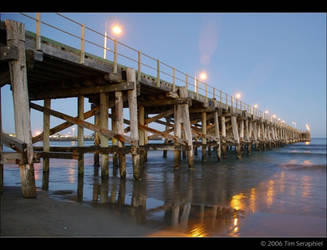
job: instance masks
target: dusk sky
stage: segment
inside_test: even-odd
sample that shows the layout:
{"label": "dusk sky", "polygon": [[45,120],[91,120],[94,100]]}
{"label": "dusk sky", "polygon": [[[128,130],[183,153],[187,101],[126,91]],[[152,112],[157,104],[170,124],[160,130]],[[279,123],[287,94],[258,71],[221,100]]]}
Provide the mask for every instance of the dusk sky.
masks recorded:
{"label": "dusk sky", "polygon": [[[163,62],[193,76],[204,70],[208,73],[208,84],[233,96],[238,92],[242,93],[242,101],[250,105],[258,104],[261,111],[268,110],[291,125],[294,120],[298,129],[305,129],[305,123],[310,124],[312,137],[326,137],[326,13],[62,13],[65,15],[103,34],[107,25],[107,32],[112,22],[118,22],[122,27],[123,31],[118,40]],[[9,84],[2,88],[2,100],[3,130],[8,133],[14,131],[12,96]],[[77,35],[80,35],[80,27],[53,13],[41,13],[41,19]],[[40,34],[52,39],[79,49],[79,41],[65,34],[42,25]],[[75,116],[77,115],[77,98],[53,100],[51,107],[55,110]],[[1,20],[12,19],[24,22],[27,30],[35,32],[35,21],[16,13],[1,13]],[[42,114],[32,109],[31,113],[32,131],[42,130]],[[103,58],[103,50],[86,43],[86,51]],[[86,38],[103,46],[103,38],[90,32],[86,32]],[[51,128],[63,121],[52,117]],[[89,110],[90,105],[86,99],[85,111]],[[128,55],[137,59],[137,53],[132,53]],[[108,53],[107,59],[112,60],[112,54]],[[118,63],[124,64],[123,60],[118,57]],[[35,13],[25,13],[29,15],[35,17]],[[135,63],[131,63],[130,67],[137,67]],[[154,68],[156,63],[149,61]],[[112,43],[108,42],[108,46],[112,48]],[[43,105],[43,101],[38,102]]]}

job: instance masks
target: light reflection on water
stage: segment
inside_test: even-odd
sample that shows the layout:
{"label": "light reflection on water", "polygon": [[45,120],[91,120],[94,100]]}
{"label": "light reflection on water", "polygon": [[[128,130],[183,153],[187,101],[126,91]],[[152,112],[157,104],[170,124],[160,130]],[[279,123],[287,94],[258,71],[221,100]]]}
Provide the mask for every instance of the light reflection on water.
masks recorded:
{"label": "light reflection on water", "polygon": [[[200,158],[195,158],[195,169],[189,170],[184,162],[179,169],[173,169],[173,155],[169,153],[167,159],[162,159],[162,152],[148,152],[148,159],[143,175],[144,181],[140,182],[133,181],[132,173],[131,158],[127,155],[127,180],[122,180],[117,176],[112,176],[112,162],[110,162],[110,176],[108,180],[102,180],[98,169],[93,167],[93,154],[86,154],[84,158],[85,165],[84,169],[85,173],[83,178],[77,175],[77,160],[50,160],[50,176],[49,195],[56,198],[88,202],[94,206],[106,206],[118,216],[126,215],[139,224],[156,227],[155,233],[147,236],[162,237],[160,236],[194,237],[225,236],[238,237],[247,233],[248,220],[262,213],[279,214],[283,215],[288,214],[321,218],[323,227],[326,220],[326,182],[324,178],[326,174],[326,163],[318,158],[306,159],[302,156],[286,155],[280,153],[290,150],[286,147],[268,152],[254,152],[250,158],[244,157],[241,161],[235,160],[232,154],[228,159],[218,163],[212,155],[206,163],[202,163]],[[14,185],[17,181],[17,175],[12,165],[5,168],[5,174],[13,175],[11,179],[5,176],[5,185]],[[37,186],[41,187],[42,171],[42,163],[34,165]],[[286,225],[287,229],[278,228],[294,237],[292,225]],[[326,235],[326,230],[322,228],[318,230],[321,235]],[[262,230],[259,219],[254,226]],[[73,190],[73,193],[65,192],[60,193],[59,190]]]}

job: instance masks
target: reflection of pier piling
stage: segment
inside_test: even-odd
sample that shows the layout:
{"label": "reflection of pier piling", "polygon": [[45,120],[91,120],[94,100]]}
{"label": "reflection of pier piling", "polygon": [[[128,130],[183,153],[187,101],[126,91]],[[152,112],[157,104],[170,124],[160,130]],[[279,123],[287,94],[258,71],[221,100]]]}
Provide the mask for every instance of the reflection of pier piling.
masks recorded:
{"label": "reflection of pier piling", "polygon": [[[249,105],[234,103],[233,97],[219,93],[213,87],[213,97],[208,97],[208,84],[205,84],[205,95],[200,94],[199,80],[194,91],[189,90],[189,76],[185,73],[185,85],[177,87],[175,73],[180,72],[173,68],[172,83],[160,79],[160,60],[156,61],[157,77],[152,77],[141,72],[141,54],[138,50],[137,71],[117,64],[117,52],[113,63],[84,52],[85,39],[84,34],[85,25],[81,25],[81,51],[40,36],[40,23],[38,14],[36,34],[25,31],[24,24],[8,20],[0,23],[0,86],[11,83],[13,96],[16,138],[1,133],[1,143],[15,149],[15,153],[1,153],[1,164],[14,163],[19,165],[21,175],[22,191],[24,197],[36,197],[33,163],[43,157],[43,175],[45,180],[49,178],[49,158],[77,159],[78,163],[78,175],[82,177],[84,172],[83,153],[95,153],[94,164],[101,167],[101,178],[106,179],[109,175],[110,154],[115,169],[119,169],[120,178],[126,178],[126,154],[132,154],[133,176],[136,181],[141,179],[142,166],[147,160],[147,150],[173,151],[176,168],[180,165],[182,151],[189,167],[193,166],[198,147],[202,147],[202,161],[207,160],[207,151],[214,148],[218,160],[226,157],[227,148],[235,147],[236,155],[240,160],[245,150],[250,153],[253,148],[259,150],[310,139],[310,135],[301,132],[272,118],[268,119],[261,113],[252,109]],[[49,136],[73,125],[78,125],[78,145],[74,147],[49,147]],[[51,99],[74,97],[78,100],[77,110],[78,115],[73,117],[51,108]],[[35,137],[31,136],[29,108],[42,112],[44,118],[43,133]],[[89,129],[96,133],[94,146],[84,147],[84,129]],[[148,144],[149,132],[166,140],[164,144]],[[50,115],[66,121],[50,129]],[[149,126],[154,123],[165,126],[165,130],[161,131]],[[84,98],[88,99],[92,109],[85,111]],[[33,143],[43,140],[43,147],[33,147]],[[129,109],[129,119],[124,118],[123,108]],[[36,100],[44,100],[44,106],[32,103]],[[96,117],[94,123],[84,121],[92,116]],[[112,129],[108,128],[108,119],[111,119]],[[41,187],[48,189],[46,182]],[[107,145],[111,138],[112,146]],[[1,187],[2,185],[2,164],[1,169]]]}

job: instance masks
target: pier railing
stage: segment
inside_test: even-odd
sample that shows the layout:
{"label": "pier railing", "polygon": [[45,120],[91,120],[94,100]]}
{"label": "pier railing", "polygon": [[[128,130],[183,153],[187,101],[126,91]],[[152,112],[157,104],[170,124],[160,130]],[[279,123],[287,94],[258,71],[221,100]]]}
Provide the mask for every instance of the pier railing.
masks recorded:
{"label": "pier railing", "polygon": [[[253,105],[250,105],[225,92],[214,87],[192,75],[184,72],[174,67],[169,65],[164,62],[130,46],[116,39],[72,19],[60,13],[55,13],[55,15],[67,21],[71,24],[79,25],[79,33],[75,34],[62,28],[49,23],[41,19],[41,13],[36,13],[35,17],[22,12],[20,14],[35,21],[36,46],[36,50],[41,50],[41,24],[42,24],[77,39],[80,44],[80,63],[84,63],[86,52],[86,43],[104,51],[104,60],[113,64],[114,72],[117,72],[118,61],[128,61],[134,64],[130,67],[137,68],[137,77],[139,81],[143,77],[152,78],[158,87],[159,87],[162,82],[171,83],[173,91],[179,86],[185,86],[189,91],[193,91],[197,96],[201,96],[210,99],[214,99],[219,102],[221,106],[226,105],[226,109],[231,108],[234,110],[245,111],[259,118],[288,127],[290,126],[282,122],[273,116],[261,111]],[[100,44],[100,40],[95,41],[88,40],[86,36],[86,32],[90,32],[99,36],[105,44]],[[112,54],[112,61],[107,60],[106,57],[107,52]],[[111,43],[107,46],[106,42],[108,39]],[[148,74],[144,73],[149,71],[153,73]],[[73,29],[71,25],[69,28]]]}

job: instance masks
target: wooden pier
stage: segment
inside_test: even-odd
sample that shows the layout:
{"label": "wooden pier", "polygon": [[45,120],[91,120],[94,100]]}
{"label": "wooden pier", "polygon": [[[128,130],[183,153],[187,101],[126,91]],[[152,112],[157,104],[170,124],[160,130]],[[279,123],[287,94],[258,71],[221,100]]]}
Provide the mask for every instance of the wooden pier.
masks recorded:
{"label": "wooden pier", "polygon": [[[33,163],[38,162],[43,158],[43,179],[48,179],[50,170],[49,158],[61,158],[76,159],[78,163],[78,174],[83,175],[84,170],[83,153],[94,153],[94,166],[101,166],[101,178],[109,178],[109,162],[115,171],[119,170],[120,178],[126,178],[126,154],[132,154],[133,174],[135,180],[140,180],[143,165],[147,160],[147,150],[163,150],[163,157],[167,157],[167,150],[174,151],[175,168],[179,166],[181,161],[186,159],[189,167],[192,168],[195,154],[200,146],[203,162],[214,152],[218,161],[224,159],[228,150],[235,149],[235,155],[240,160],[244,154],[250,154],[252,150],[265,150],[291,143],[310,140],[310,133],[300,131],[265,114],[225,93],[203,83],[204,92],[200,94],[200,81],[195,78],[194,90],[190,89],[192,78],[185,73],[184,85],[176,85],[176,69],[172,67],[172,82],[161,80],[160,60],[156,60],[157,76],[151,76],[142,72],[142,56],[147,56],[137,50],[136,69],[117,64],[117,41],[114,40],[114,60],[110,61],[85,52],[85,25],[81,23],[80,50],[49,39],[40,35],[40,14],[36,14],[36,34],[25,30],[25,24],[9,20],[0,23],[0,87],[10,83],[13,96],[16,137],[9,136],[1,131],[0,144],[13,148],[15,152],[1,152],[1,167],[1,189],[3,185],[3,164],[14,163],[19,166],[23,197],[27,198],[36,197]],[[50,147],[49,136],[65,129],[73,125],[78,125],[77,147]],[[77,117],[64,114],[64,110],[54,110],[51,106],[51,99],[77,97]],[[43,112],[43,131],[40,135],[32,137],[30,121],[30,108]],[[94,146],[84,146],[84,128],[96,132]],[[148,144],[149,134],[163,138],[164,144]],[[51,128],[50,115],[66,121],[61,124]],[[166,126],[163,132],[149,126],[152,122]],[[129,120],[124,117],[123,108],[129,108]],[[89,99],[90,109],[84,108],[84,98]],[[33,103],[37,100],[44,100],[44,106]],[[32,146],[39,141],[43,141],[43,147]],[[84,121],[94,116],[94,123]],[[112,125],[112,131],[107,127],[110,120]],[[42,189],[48,189],[45,181]],[[107,145],[110,139],[113,145]]]}

